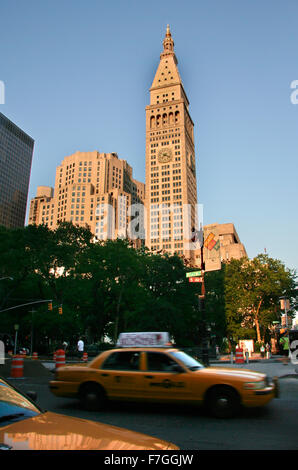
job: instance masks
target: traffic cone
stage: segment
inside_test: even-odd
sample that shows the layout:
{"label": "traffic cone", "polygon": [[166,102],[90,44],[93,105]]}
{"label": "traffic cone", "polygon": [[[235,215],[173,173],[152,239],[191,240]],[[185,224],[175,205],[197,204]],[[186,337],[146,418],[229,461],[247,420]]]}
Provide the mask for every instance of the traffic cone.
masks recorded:
{"label": "traffic cone", "polygon": [[56,369],[61,367],[65,365],[65,351],[61,349],[56,352]]}
{"label": "traffic cone", "polygon": [[88,362],[88,356],[87,352],[84,352],[83,355],[83,362]]}
{"label": "traffic cone", "polygon": [[22,355],[17,355],[13,356],[11,367],[11,377],[15,378],[19,378],[23,377],[24,361],[24,359]]}

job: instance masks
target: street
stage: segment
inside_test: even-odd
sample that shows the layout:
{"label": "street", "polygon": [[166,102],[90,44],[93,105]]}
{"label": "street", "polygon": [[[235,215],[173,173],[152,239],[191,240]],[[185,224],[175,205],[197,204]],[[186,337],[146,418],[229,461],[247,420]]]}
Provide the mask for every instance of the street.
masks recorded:
{"label": "street", "polygon": [[48,381],[46,377],[36,379],[32,377],[21,380],[11,380],[11,382],[23,391],[35,390],[38,396],[37,403],[44,409],[80,418],[89,419],[127,428],[173,442],[183,450],[298,450],[297,432],[298,412],[298,379],[291,376],[280,378],[280,397],[274,400],[266,407],[262,409],[243,410],[239,416],[230,420],[220,420],[209,417],[204,410],[184,407],[153,405],[143,405],[112,403],[103,412],[90,412],[83,410],[77,400],[58,398],[51,394],[48,388]]}

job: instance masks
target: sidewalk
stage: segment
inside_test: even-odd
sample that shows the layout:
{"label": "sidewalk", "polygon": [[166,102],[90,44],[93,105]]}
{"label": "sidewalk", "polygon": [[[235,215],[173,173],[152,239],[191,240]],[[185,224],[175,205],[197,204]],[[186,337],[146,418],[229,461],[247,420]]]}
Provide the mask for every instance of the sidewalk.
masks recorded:
{"label": "sidewalk", "polygon": [[269,359],[262,358],[259,354],[255,354],[250,358],[249,363],[235,363],[235,355],[233,363],[231,363],[231,355],[220,356],[217,360],[210,360],[210,367],[231,367],[245,369],[249,369],[257,372],[266,373],[268,376],[273,377],[275,376],[281,378],[294,378],[298,379],[298,364],[293,364],[289,361],[286,366],[283,363],[283,356],[274,355]]}

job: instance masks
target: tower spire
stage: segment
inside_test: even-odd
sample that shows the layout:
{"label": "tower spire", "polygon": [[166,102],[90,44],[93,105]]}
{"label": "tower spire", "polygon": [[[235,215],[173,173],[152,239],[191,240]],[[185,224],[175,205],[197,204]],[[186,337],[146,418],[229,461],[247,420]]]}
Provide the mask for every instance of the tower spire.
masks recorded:
{"label": "tower spire", "polygon": [[163,41],[163,51],[161,55],[161,57],[163,57],[167,55],[175,55],[174,52],[174,41],[173,41],[171,33],[169,23],[167,26],[166,33],[165,37]]}

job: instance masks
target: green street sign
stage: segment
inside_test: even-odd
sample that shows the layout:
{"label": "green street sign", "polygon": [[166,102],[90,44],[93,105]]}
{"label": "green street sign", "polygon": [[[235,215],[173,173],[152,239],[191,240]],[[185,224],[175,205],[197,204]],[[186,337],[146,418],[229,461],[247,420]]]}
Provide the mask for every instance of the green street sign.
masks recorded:
{"label": "green street sign", "polygon": [[200,276],[202,275],[202,271],[194,271],[196,272],[192,272],[186,273],[186,276],[187,278],[191,277],[195,277]]}

